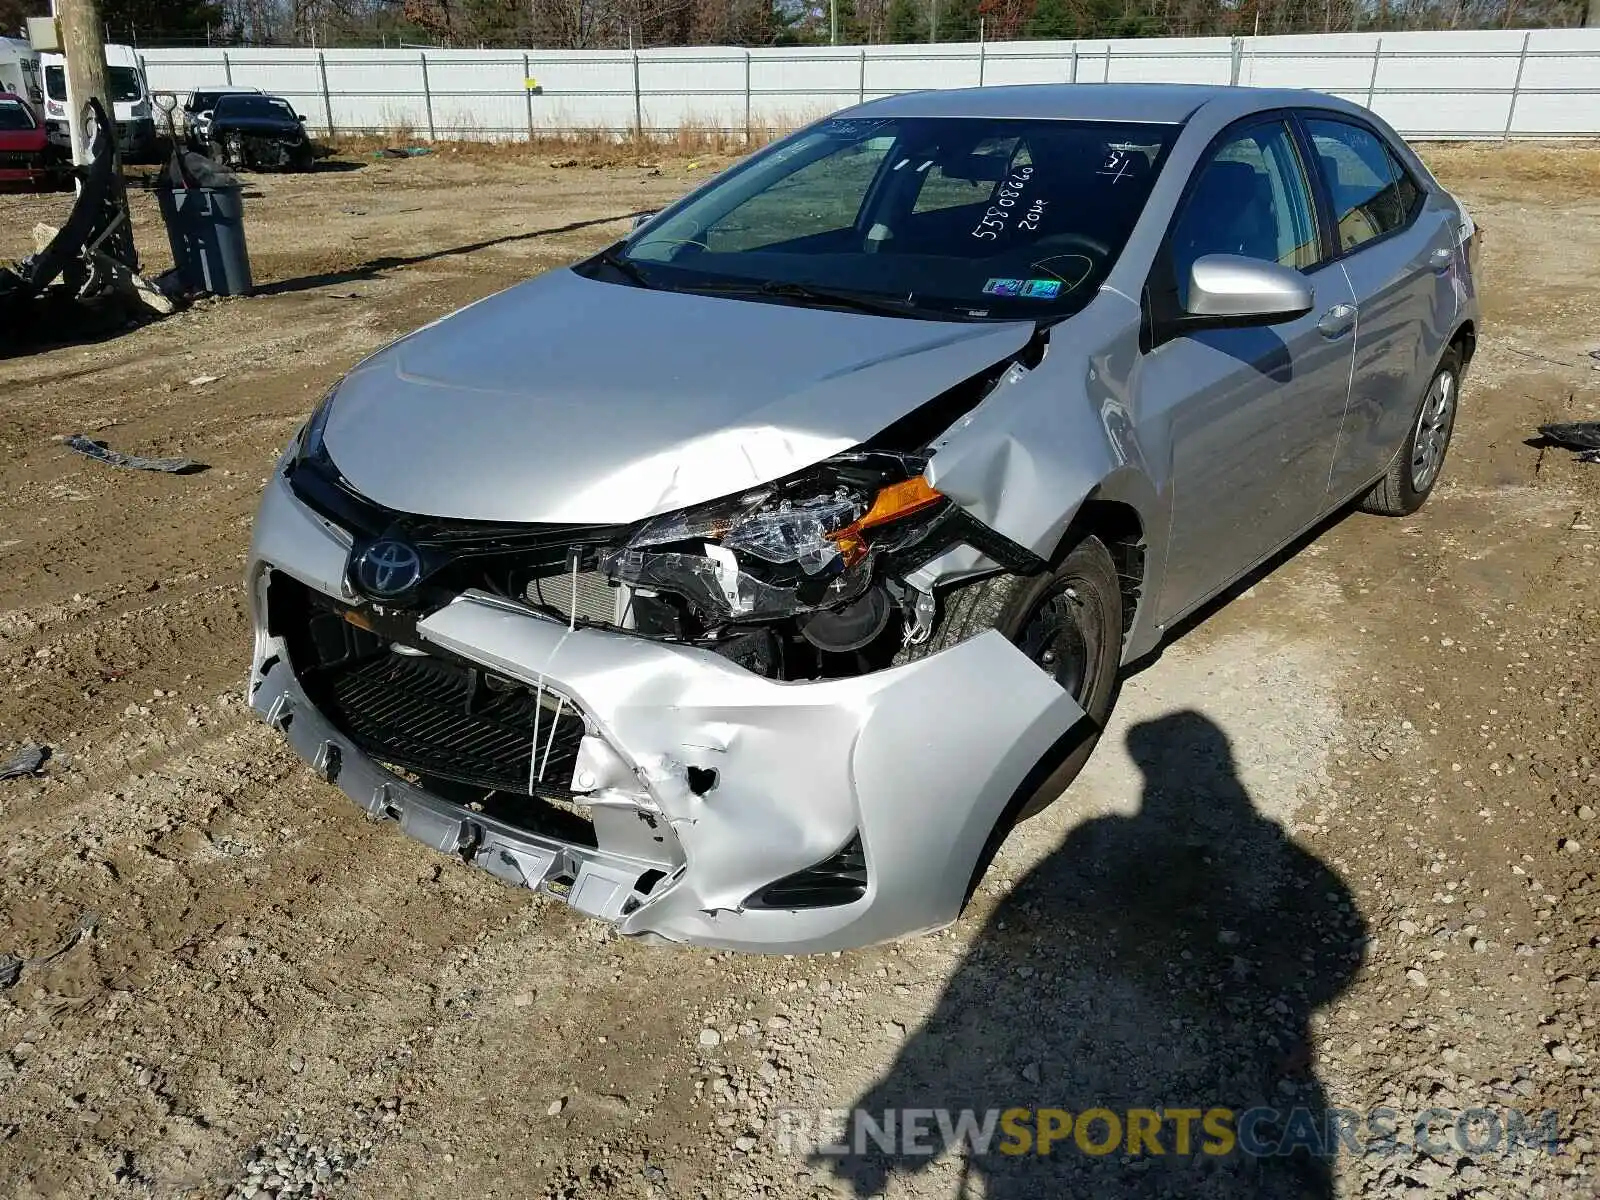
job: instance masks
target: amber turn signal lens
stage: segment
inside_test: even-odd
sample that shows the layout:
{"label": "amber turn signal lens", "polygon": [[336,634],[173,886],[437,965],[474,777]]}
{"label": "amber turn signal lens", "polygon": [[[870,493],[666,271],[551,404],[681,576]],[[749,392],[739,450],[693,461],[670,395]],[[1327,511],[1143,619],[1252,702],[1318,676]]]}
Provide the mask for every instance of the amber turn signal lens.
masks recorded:
{"label": "amber turn signal lens", "polygon": [[930,486],[922,476],[886,486],[879,491],[868,511],[851,525],[827,535],[839,550],[849,567],[865,557],[867,546],[862,534],[867,529],[894,521],[942,502],[945,498]]}
{"label": "amber turn signal lens", "polygon": [[923,477],[918,476],[896,484],[888,485],[880,490],[868,511],[854,526],[864,530],[911,514],[941,502],[945,498],[930,486]]}

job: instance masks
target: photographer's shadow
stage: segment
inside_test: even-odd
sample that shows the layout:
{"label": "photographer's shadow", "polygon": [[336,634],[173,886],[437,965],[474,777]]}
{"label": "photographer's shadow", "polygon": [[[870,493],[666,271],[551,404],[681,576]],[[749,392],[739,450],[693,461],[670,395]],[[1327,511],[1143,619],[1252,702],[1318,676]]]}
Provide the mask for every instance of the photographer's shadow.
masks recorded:
{"label": "photographer's shadow", "polygon": [[[1200,713],[1180,712],[1134,726],[1126,742],[1145,779],[1138,813],[1094,819],[1079,827],[1000,902],[924,1028],[915,1032],[887,1074],[855,1103],[880,1124],[887,1109],[972,1110],[980,1122],[988,1111],[1065,1109],[1067,1125],[1047,1155],[1026,1151],[998,1125],[987,1153],[958,1152],[963,1196],[969,1175],[982,1177],[987,1200],[1163,1195],[1290,1200],[1323,1200],[1334,1195],[1331,1160],[1317,1153],[1259,1154],[1285,1138],[1279,1118],[1257,1114],[1231,1137],[1208,1136],[1200,1115],[1219,1108],[1233,1111],[1274,1108],[1303,1135],[1308,1121],[1323,1127],[1325,1101],[1315,1073],[1309,1017],[1341,992],[1361,963],[1366,926],[1340,877],[1257,812],[1236,774],[1226,734]],[[935,1160],[898,1144],[892,1153],[857,1142],[845,1156],[827,1155],[818,1163],[864,1197],[881,1194],[893,1173],[924,1172]],[[1164,1153],[1128,1154],[1127,1116],[1132,1109],[1201,1110],[1189,1119],[1166,1118],[1158,1131]],[[1097,1116],[1079,1142],[1071,1120],[1089,1109],[1109,1110],[1123,1128],[1113,1149],[1111,1124]],[[1187,1154],[1176,1135],[1179,1123],[1188,1125]],[[1036,1135],[1038,1119],[1030,1113],[1020,1127]]]}

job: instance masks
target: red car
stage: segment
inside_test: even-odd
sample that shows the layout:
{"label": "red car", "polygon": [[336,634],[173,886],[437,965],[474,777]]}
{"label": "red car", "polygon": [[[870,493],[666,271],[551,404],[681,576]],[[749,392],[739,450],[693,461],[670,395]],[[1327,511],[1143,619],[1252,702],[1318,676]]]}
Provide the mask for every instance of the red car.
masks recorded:
{"label": "red car", "polygon": [[19,182],[41,185],[48,176],[48,144],[46,130],[25,101],[14,94],[0,92],[0,183]]}

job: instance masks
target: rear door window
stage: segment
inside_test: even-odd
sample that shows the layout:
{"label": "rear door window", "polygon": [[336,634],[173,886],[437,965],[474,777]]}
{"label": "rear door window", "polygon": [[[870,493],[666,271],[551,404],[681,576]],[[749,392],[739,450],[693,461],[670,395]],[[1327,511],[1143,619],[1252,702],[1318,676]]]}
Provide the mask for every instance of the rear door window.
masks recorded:
{"label": "rear door window", "polygon": [[1407,225],[1419,208],[1424,194],[1383,140],[1371,130],[1347,121],[1308,117],[1303,120],[1316,152],[1317,166],[1331,197],[1341,251],[1347,253]]}

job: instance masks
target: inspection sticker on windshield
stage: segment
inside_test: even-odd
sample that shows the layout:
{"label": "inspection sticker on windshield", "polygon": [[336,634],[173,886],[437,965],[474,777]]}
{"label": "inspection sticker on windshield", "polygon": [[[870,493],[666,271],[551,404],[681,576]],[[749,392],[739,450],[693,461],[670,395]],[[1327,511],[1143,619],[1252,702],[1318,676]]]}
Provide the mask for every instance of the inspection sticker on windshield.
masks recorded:
{"label": "inspection sticker on windshield", "polygon": [[1016,296],[1020,295],[1026,281],[1014,278],[991,278],[985,284],[982,290],[984,294],[1003,296]]}
{"label": "inspection sticker on windshield", "polygon": [[1038,279],[1029,279],[1024,284],[1020,294],[1025,297],[1040,299],[1053,299],[1058,296],[1062,285],[1060,280]]}

